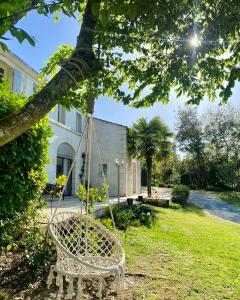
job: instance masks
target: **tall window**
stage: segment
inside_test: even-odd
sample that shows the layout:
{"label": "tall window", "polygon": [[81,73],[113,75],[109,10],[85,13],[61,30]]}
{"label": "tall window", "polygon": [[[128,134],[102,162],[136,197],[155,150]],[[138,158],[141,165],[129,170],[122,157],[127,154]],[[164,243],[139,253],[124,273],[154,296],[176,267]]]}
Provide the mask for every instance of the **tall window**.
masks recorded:
{"label": "tall window", "polygon": [[2,68],[0,68],[0,81],[4,76],[4,69]]}
{"label": "tall window", "polygon": [[78,113],[76,113],[76,131],[79,133],[83,132],[82,131],[82,116]]}
{"label": "tall window", "polygon": [[62,105],[58,105],[58,122],[65,124],[65,110]]}
{"label": "tall window", "polygon": [[20,70],[16,69],[14,69],[13,80],[13,92],[17,93],[21,93],[22,91],[22,72]]}
{"label": "tall window", "polygon": [[106,178],[107,174],[107,164],[103,163],[105,164],[101,164],[99,165],[100,171],[99,169],[100,173],[99,171],[100,176],[105,176]]}

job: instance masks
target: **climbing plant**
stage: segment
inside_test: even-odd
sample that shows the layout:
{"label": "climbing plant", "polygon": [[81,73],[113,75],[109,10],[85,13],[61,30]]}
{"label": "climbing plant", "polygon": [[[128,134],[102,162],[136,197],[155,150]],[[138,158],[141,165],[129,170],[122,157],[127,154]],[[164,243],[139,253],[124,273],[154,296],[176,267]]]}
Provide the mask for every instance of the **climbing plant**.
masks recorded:
{"label": "climbing plant", "polygon": [[[45,166],[48,161],[48,140],[51,135],[51,131],[48,123],[48,119],[44,118],[26,132],[10,143],[0,148],[0,219],[3,220],[11,218],[17,213],[21,213],[25,211],[28,205],[29,201],[39,198],[47,178],[46,177]],[[7,81],[0,82],[0,118],[5,117],[10,114],[19,110],[26,103],[27,99],[26,97],[10,92]]]}

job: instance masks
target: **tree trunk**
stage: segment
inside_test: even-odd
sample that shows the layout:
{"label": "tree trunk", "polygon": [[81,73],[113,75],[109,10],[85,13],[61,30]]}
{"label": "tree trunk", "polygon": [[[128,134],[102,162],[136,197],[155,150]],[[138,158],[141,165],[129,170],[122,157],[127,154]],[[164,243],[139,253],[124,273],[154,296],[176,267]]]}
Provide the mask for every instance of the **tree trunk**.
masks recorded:
{"label": "tree trunk", "polygon": [[[92,49],[93,44],[94,32],[97,21],[97,16],[92,14],[91,4],[88,1],[85,11],[81,28],[80,33],[77,39],[77,43],[76,48],[69,61],[73,60],[73,64],[67,63],[47,84],[39,93],[32,97],[32,98],[18,113],[10,115],[0,120],[0,147],[16,138],[32,126],[46,115],[58,102],[57,100],[67,93],[66,92],[78,82],[90,77],[90,73],[92,70],[96,70],[96,61],[94,53]],[[87,64],[88,70],[82,66],[82,62],[75,62],[80,59]],[[74,64],[79,65],[77,68]]]}
{"label": "tree trunk", "polygon": [[151,197],[151,191],[152,175],[152,157],[150,156],[146,158],[146,162],[147,174],[147,189],[148,197]]}

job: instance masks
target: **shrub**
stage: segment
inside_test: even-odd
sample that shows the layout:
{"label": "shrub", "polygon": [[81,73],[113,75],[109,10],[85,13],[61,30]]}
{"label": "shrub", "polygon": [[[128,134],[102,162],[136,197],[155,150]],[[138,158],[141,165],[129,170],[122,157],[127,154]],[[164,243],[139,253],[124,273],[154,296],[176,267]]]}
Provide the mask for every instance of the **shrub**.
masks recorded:
{"label": "shrub", "polygon": [[170,204],[169,202],[169,208],[172,209],[181,209],[182,207],[180,204],[171,202]]}
{"label": "shrub", "polygon": [[[113,207],[113,213],[115,224],[118,229],[125,230],[130,226],[137,226],[144,225],[148,227],[151,227],[154,222],[156,218],[155,210],[151,207],[147,205],[143,204],[138,204],[130,206],[130,207],[124,204],[119,204]],[[110,216],[109,208],[107,208],[106,211],[104,218],[106,218],[106,216]]]}
{"label": "shrub", "polygon": [[[38,203],[47,179],[46,176],[45,166],[48,161],[48,139],[51,135],[51,130],[48,124],[48,119],[44,118],[34,126],[14,140],[1,147],[0,152],[0,237],[0,251],[7,247],[9,251],[16,247],[15,242],[19,235],[30,204],[33,200]],[[27,100],[24,96],[15,94],[9,91],[9,87],[7,81],[0,82],[0,119],[11,113],[16,112],[25,104]]]}
{"label": "shrub", "polygon": [[83,201],[86,207],[88,200],[88,207],[89,213],[93,208],[94,210],[94,202],[96,201],[101,203],[105,202],[108,198],[108,190],[109,186],[103,182],[101,190],[97,189],[99,188],[90,187],[89,192],[89,197],[87,194],[87,188],[82,184],[80,184],[78,188],[77,195],[80,201]]}
{"label": "shrub", "polygon": [[0,300],[8,300],[9,298],[7,293],[1,290],[0,291]]}
{"label": "shrub", "polygon": [[4,247],[2,245],[2,251],[13,251],[17,250],[22,252],[22,262],[21,266],[24,271],[24,279],[28,282],[47,273],[48,267],[53,261],[55,252],[53,248],[53,244],[51,240],[46,239],[45,233],[45,229],[38,224],[42,221],[43,215],[40,209],[45,205],[45,201],[30,201],[25,212],[16,214],[16,218],[2,221],[1,226],[1,230],[5,234],[3,235]]}
{"label": "shrub", "polygon": [[[24,266],[26,270],[26,280],[38,276],[46,271],[46,266],[49,262],[49,258],[52,257],[52,250],[46,242],[44,233],[39,227],[38,221],[41,217],[39,213],[45,202],[41,200],[41,195],[47,179],[46,175],[45,166],[48,161],[48,140],[51,135],[51,131],[47,117],[44,118],[31,128],[14,140],[1,147],[0,152],[0,234],[0,252],[10,251],[20,249],[23,253]],[[10,114],[16,112],[27,102],[27,98],[21,95],[15,94],[9,91],[9,87],[6,81],[0,82],[0,119]]]}
{"label": "shrub", "polygon": [[182,205],[184,205],[188,202],[187,201],[189,194],[190,190],[188,186],[182,185],[175,185],[172,190],[172,198],[173,202],[178,203]]}
{"label": "shrub", "polygon": [[[51,135],[51,130],[48,124],[48,119],[44,118],[34,126],[14,140],[1,147],[0,152],[0,220],[13,219],[16,213],[20,213],[24,212],[28,205],[28,202],[39,197],[46,182],[46,177],[45,166],[48,161],[48,139]],[[6,81],[0,82],[0,118],[6,117],[7,115],[17,111],[25,104],[27,100],[24,96],[15,94],[9,91],[8,85]]]}
{"label": "shrub", "polygon": [[23,263],[27,271],[25,277],[26,280],[31,281],[42,276],[43,274],[47,274],[48,267],[53,263],[55,251],[54,249],[52,240],[47,238],[45,235],[45,231],[41,231],[39,228],[32,225],[33,226],[29,226],[25,233],[21,241],[22,245],[24,248]]}
{"label": "shrub", "polygon": [[131,209],[123,210],[119,209],[117,210],[113,210],[114,212],[114,216],[115,224],[119,229],[126,230],[128,226],[129,226],[131,222],[134,218],[134,215],[132,210]]}
{"label": "shrub", "polygon": [[102,225],[103,225],[108,229],[111,231],[113,230],[113,228],[112,219],[108,218],[100,218],[96,220],[102,223]]}

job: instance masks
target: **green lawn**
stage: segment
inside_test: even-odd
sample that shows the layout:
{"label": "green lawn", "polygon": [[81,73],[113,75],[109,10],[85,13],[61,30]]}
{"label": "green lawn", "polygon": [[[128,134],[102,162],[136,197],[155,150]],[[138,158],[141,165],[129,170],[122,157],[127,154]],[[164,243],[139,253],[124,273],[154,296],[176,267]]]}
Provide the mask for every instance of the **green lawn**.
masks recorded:
{"label": "green lawn", "polygon": [[225,192],[221,192],[219,193],[221,200],[222,200],[231,204],[233,204],[239,206],[240,206],[240,192],[233,192],[227,191]]}
{"label": "green lawn", "polygon": [[148,229],[145,227],[131,227],[126,234],[122,233],[122,238],[127,257],[127,289],[121,299],[158,299],[156,300],[165,299],[209,299],[214,300],[221,299],[240,299],[240,226],[219,220],[206,216],[199,210],[193,208],[184,210],[174,210],[159,208],[158,213],[159,219],[152,229]]}

